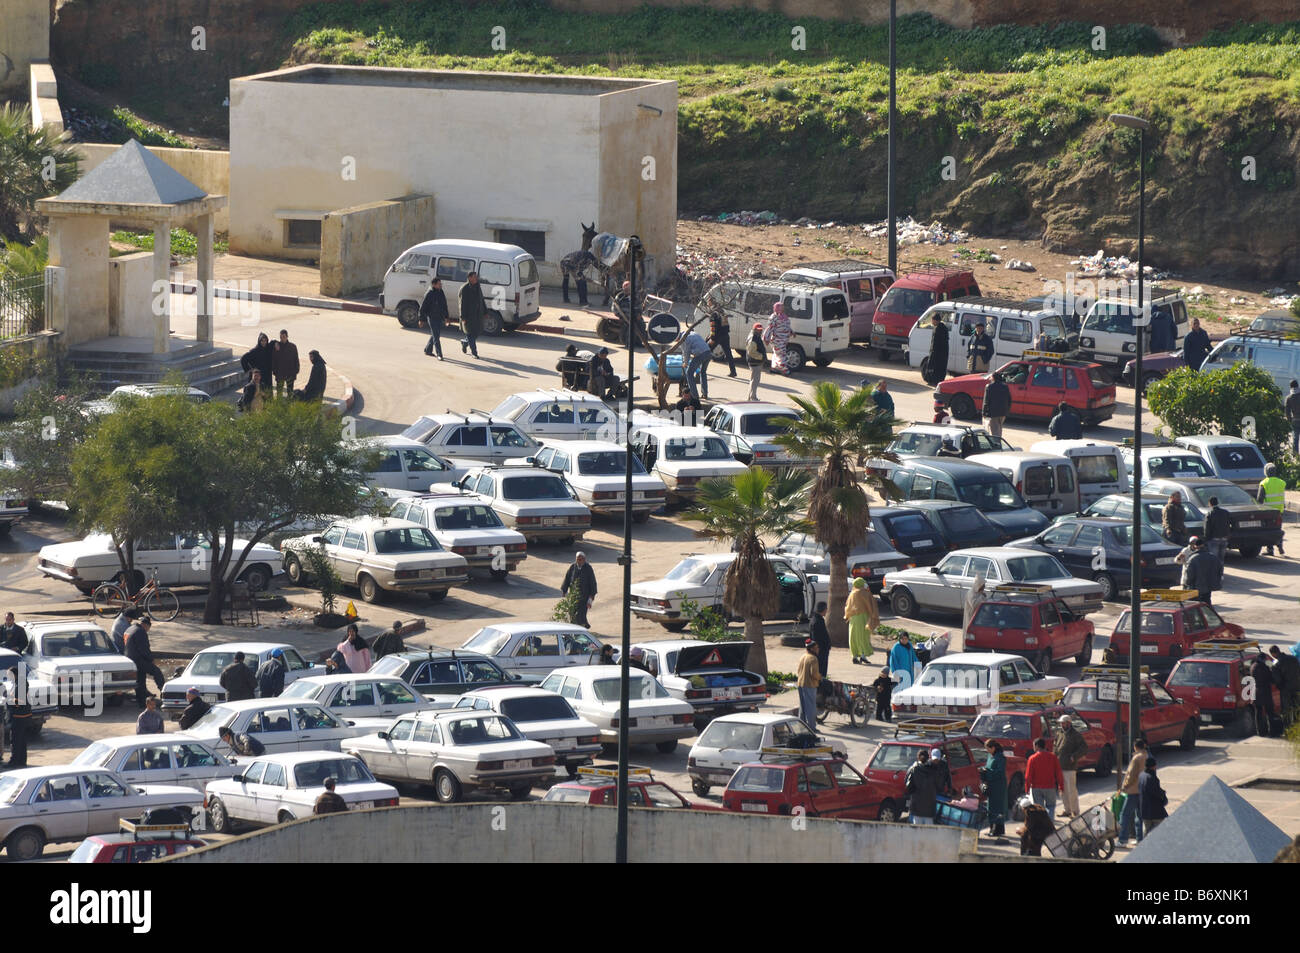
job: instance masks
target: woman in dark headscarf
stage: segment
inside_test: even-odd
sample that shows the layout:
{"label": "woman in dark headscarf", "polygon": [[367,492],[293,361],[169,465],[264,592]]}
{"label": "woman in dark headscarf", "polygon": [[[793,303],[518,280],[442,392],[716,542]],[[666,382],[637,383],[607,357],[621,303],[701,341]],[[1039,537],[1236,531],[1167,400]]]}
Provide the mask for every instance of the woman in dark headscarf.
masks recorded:
{"label": "woman in dark headscarf", "polygon": [[940,320],[935,320],[933,327],[932,340],[924,379],[928,384],[936,385],[946,378],[949,349],[949,330],[946,324]]}

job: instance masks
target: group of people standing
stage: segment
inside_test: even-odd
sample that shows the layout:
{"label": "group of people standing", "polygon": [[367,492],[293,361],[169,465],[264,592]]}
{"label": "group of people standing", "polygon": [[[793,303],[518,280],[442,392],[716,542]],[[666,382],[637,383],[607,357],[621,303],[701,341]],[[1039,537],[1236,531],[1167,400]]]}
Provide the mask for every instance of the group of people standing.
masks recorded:
{"label": "group of people standing", "polygon": [[[489,309],[476,271],[470,271],[458,295],[460,319],[462,354],[471,353],[478,360],[477,341],[482,332],[484,319]],[[441,278],[434,274],[420,307],[420,318],[427,323],[430,335],[423,352],[427,356],[435,356],[442,361],[441,335],[450,314]]]}
{"label": "group of people standing", "polygon": [[256,345],[241,357],[241,368],[248,375],[238,403],[240,411],[258,411],[272,395],[272,381],[274,381],[274,397],[279,398],[283,396],[303,401],[319,401],[323,398],[326,384],[326,364],[317,349],[309,352],[310,369],[306,385],[295,391],[294,386],[302,370],[297,345],[290,341],[287,330],[281,329],[277,341],[272,342],[266,333],[260,333]]}

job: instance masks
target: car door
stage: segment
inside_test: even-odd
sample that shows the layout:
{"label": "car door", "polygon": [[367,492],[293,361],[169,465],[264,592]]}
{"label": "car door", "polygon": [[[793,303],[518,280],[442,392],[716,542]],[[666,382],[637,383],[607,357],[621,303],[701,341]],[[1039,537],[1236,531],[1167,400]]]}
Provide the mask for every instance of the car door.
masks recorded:
{"label": "car door", "polygon": [[431,712],[416,717],[410,739],[401,748],[402,777],[417,782],[431,783],[442,742],[440,726],[435,722]]}
{"label": "car door", "polygon": [[355,680],[346,682],[336,687],[331,698],[318,698],[320,702],[344,719],[376,716],[378,712],[375,695],[374,682]]}
{"label": "car door", "polygon": [[492,424],[490,428],[491,444],[491,458],[494,463],[503,464],[511,460],[526,457],[536,450],[536,445],[513,425],[499,424]]}
{"label": "car door", "polygon": [[137,816],[143,808],[140,796],[132,793],[112,775],[106,772],[85,772],[81,778],[85,793],[86,817],[86,834],[117,833],[121,818]]}
{"label": "car door", "polygon": [[851,318],[850,324],[851,338],[865,340],[870,338],[874,314],[877,301],[873,279],[869,277],[849,278],[841,286],[848,296]]}
{"label": "car door", "polygon": [[131,784],[175,784],[175,773],[169,744],[140,745],[132,750],[122,763],[119,773],[122,778]]}
{"label": "car door", "polygon": [[315,704],[301,704],[293,707],[291,712],[298,750],[325,750],[338,751],[344,739],[354,735],[347,725],[319,705]]}
{"label": "car door", "polygon": [[351,584],[355,583],[363,565],[366,552],[365,532],[358,528],[348,528],[344,532],[332,555],[332,562],[341,579],[346,583]]}
{"label": "car door", "polygon": [[948,764],[955,796],[961,797],[964,789],[970,788],[978,795],[980,788],[980,781],[977,764],[970,751],[966,742],[959,739],[945,741],[941,747]]}
{"label": "car door", "polygon": [[219,775],[220,762],[215,754],[203,745],[197,742],[173,743],[171,752],[175,773],[175,783],[196,789],[201,792],[205,789],[206,783]]}
{"label": "car door", "polygon": [[211,555],[211,547],[208,540],[194,533],[187,533],[179,536],[177,540],[177,550],[176,579],[179,584],[192,585],[207,584],[210,574],[209,568]]}
{"label": "car door", "polygon": [[282,809],[291,809],[286,803],[288,791],[285,765],[268,761],[261,783],[255,786],[253,791],[254,803],[254,820],[269,823],[276,823],[279,819],[279,814]]}
{"label": "car door", "polygon": [[[264,746],[268,754],[288,752],[299,750],[298,739],[294,731],[289,708],[283,707],[253,713],[244,731],[257,738]],[[237,734],[239,729],[231,728]]]}
{"label": "car door", "polygon": [[336,572],[340,572],[342,551],[341,544],[345,534],[345,527],[341,524],[333,524],[320,535],[320,545],[324,548],[326,556]]}
{"label": "car door", "polygon": [[142,536],[137,545],[134,563],[136,569],[148,575],[156,573],[160,585],[177,585],[181,583],[182,558],[178,546],[179,539],[175,534],[169,535],[158,534]]}
{"label": "car door", "polygon": [[[88,811],[80,778],[76,773],[49,778],[36,789],[29,801],[33,817],[47,831],[47,840],[51,841],[72,839],[86,836],[88,832]],[[116,831],[116,822],[110,830]]]}
{"label": "car door", "polygon": [[1147,681],[1143,686],[1141,692],[1141,725],[1149,744],[1154,746],[1177,738],[1182,732],[1181,715],[1171,697],[1160,686]]}
{"label": "car door", "polygon": [[457,458],[490,461],[492,457],[489,443],[487,426],[464,424],[453,427],[447,436],[447,440],[441,448],[449,455]]}
{"label": "car door", "polygon": [[1072,569],[1072,565],[1068,560],[1067,554],[1071,551],[1074,539],[1078,532],[1079,525],[1071,521],[1064,521],[1050,527],[1037,538],[1038,547],[1061,560],[1067,567]]}
{"label": "car door", "polygon": [[458,663],[453,659],[431,659],[422,664],[415,677],[413,683],[418,690],[425,694],[462,694],[468,687],[463,683]]}
{"label": "car door", "polygon": [[282,648],[284,654],[282,660],[286,667],[285,681],[286,685],[299,678],[311,674],[314,670],[314,666],[303,658],[296,649],[286,646]]}
{"label": "car door", "polygon": [[553,633],[545,634],[534,632],[517,634],[514,638],[509,657],[509,668],[521,674],[534,674],[550,671],[560,665],[558,641]]}
{"label": "car door", "polygon": [[366,482],[377,487],[403,490],[408,489],[399,450],[395,448],[387,447],[377,449],[377,461],[374,465],[375,468],[366,473]]}
{"label": "car door", "polygon": [[382,717],[393,716],[418,708],[422,703],[402,681],[395,679],[378,679],[373,683],[378,715]]}
{"label": "car door", "polygon": [[245,819],[253,819],[255,815],[255,790],[268,766],[265,760],[256,760],[240,773],[241,781],[233,780],[221,797],[230,816]]}
{"label": "car door", "polygon": [[590,663],[600,650],[599,644],[585,632],[572,631],[559,633],[558,635],[561,664],[566,666],[585,665]]}
{"label": "car door", "polygon": [[1011,395],[1011,403],[1010,416],[1022,417],[1030,415],[1028,409],[1030,405],[1029,392],[1029,384],[1030,364],[1023,362],[1009,362],[1002,369],[1002,373]]}
{"label": "car door", "polygon": [[1078,525],[1078,533],[1066,549],[1066,555],[1060,559],[1075,577],[1090,578],[1097,572],[1109,572],[1117,578],[1121,587],[1129,571],[1128,563],[1123,554],[1108,548],[1101,527],[1094,525]]}
{"label": "car door", "polygon": [[388,738],[380,740],[375,746],[366,750],[363,759],[373,774],[384,777],[401,779],[405,778],[405,748],[414,731],[416,716],[398,718],[387,731]]}
{"label": "car door", "polygon": [[997,330],[994,359],[988,370],[992,371],[998,369],[1004,364],[1021,358],[1026,349],[1032,348],[1034,335],[1030,320],[1019,318],[1003,317]]}
{"label": "car door", "polygon": [[431,484],[450,480],[451,468],[443,464],[434,453],[423,447],[407,447],[400,449],[400,458],[403,469],[403,485],[398,488],[419,492],[427,492]]}
{"label": "car door", "polygon": [[1064,379],[1064,368],[1058,364],[1032,364],[1029,385],[1026,394],[1026,415],[1037,417],[1054,417],[1056,406],[1067,398]]}
{"label": "car door", "polygon": [[932,568],[927,578],[922,577],[920,582],[916,585],[913,593],[916,597],[919,605],[925,608],[948,609],[959,608],[962,604],[962,597],[957,594],[960,589],[964,595],[964,587],[970,557],[963,554],[950,554]]}

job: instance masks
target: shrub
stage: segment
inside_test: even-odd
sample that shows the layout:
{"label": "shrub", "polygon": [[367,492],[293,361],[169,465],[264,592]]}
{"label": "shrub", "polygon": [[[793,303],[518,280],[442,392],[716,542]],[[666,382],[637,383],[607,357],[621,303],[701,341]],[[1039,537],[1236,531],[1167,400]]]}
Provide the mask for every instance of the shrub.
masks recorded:
{"label": "shrub", "polygon": [[1226,369],[1204,372],[1181,368],[1148,387],[1149,407],[1173,436],[1216,433],[1242,437],[1257,443],[1266,458],[1274,460],[1281,456],[1291,430],[1284,413],[1282,396],[1268,373],[1252,363],[1241,361]]}
{"label": "shrub", "polygon": [[718,607],[704,607],[692,600],[683,598],[682,613],[689,621],[689,625],[692,635],[700,640],[712,642],[737,641],[742,637],[731,631],[725,618]]}
{"label": "shrub", "polygon": [[566,623],[572,623],[577,613],[580,595],[578,586],[573,584],[556,604],[552,612],[551,621]]}
{"label": "shrub", "polygon": [[302,550],[301,554],[305,570],[315,581],[320,591],[322,614],[332,614],[335,610],[336,599],[341,591],[342,582],[323,546],[310,546]]}

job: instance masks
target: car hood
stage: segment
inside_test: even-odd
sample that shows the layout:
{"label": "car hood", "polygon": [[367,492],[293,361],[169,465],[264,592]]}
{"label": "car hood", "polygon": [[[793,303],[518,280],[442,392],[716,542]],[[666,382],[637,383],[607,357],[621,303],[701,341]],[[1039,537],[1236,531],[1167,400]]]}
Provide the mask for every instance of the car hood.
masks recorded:
{"label": "car hood", "polygon": [[746,465],[734,460],[708,460],[694,461],[689,460],[658,460],[654,470],[677,477],[686,476],[705,477],[730,475],[747,470]]}
{"label": "car hood", "polygon": [[1019,510],[999,512],[985,512],[985,516],[1003,533],[1014,536],[1035,534],[1045,528],[1049,523],[1047,517],[1038,511],[1029,508]]}
{"label": "car hood", "polygon": [[525,537],[518,532],[508,529],[492,529],[488,530],[435,530],[436,536],[444,547],[508,545],[517,545],[525,542]]}
{"label": "car hood", "polygon": [[730,670],[743,670],[753,643],[739,641],[733,642],[709,643],[680,647],[672,674],[681,675],[691,672],[714,672]]}
{"label": "car hood", "polygon": [[549,737],[574,737],[593,734],[597,731],[597,727],[591,722],[581,718],[566,718],[560,719],[533,721],[515,724],[529,739],[544,741]]}
{"label": "car hood", "polygon": [[151,797],[160,797],[173,798],[184,803],[195,804],[202,804],[203,794],[190,787],[177,785],[159,784],[138,784],[132,785]]}
{"label": "car hood", "polygon": [[684,597],[688,598],[709,592],[709,587],[692,584],[686,585],[673,581],[661,579],[634,584],[630,590],[630,595],[662,599],[679,599]]}

